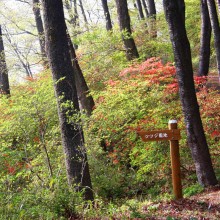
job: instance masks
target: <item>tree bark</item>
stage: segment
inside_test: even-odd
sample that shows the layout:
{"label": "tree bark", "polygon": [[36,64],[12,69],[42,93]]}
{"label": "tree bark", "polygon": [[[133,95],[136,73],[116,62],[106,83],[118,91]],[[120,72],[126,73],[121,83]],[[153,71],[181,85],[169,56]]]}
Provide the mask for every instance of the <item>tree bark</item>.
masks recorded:
{"label": "tree bark", "polygon": [[33,0],[33,11],[35,19],[37,29],[38,33],[39,43],[40,43],[41,55],[43,61],[43,65],[46,66],[48,64],[47,59],[47,57],[45,47],[45,40],[44,29],[42,20],[40,12],[40,4],[39,0]]}
{"label": "tree bark", "polygon": [[194,83],[193,78],[193,73],[191,56],[190,45],[187,36],[185,27],[182,19],[180,10],[181,10],[178,6],[178,0],[163,0],[164,8],[167,21],[169,26],[170,32],[170,36],[173,48],[179,87],[179,93],[182,105],[185,121],[187,133],[188,144],[191,150],[192,156],[194,160],[197,176],[199,183],[204,186],[214,185],[218,183],[214,172],[206,139],[204,132],[200,115],[199,108],[196,96]]}
{"label": "tree bark", "polygon": [[149,17],[149,13],[147,7],[145,0],[142,0],[142,4],[145,11],[146,17]]}
{"label": "tree bark", "polygon": [[116,0],[117,11],[120,30],[122,33],[122,37],[125,49],[127,61],[128,59],[129,61],[139,57],[139,56],[134,40],[131,35],[132,34],[130,24],[130,17],[128,12],[127,1],[128,0]]}
{"label": "tree bark", "polygon": [[217,0],[217,3],[219,12],[220,14],[220,0]]}
{"label": "tree bark", "polygon": [[156,10],[155,1],[153,0],[147,0],[148,8],[149,16],[154,18],[155,20],[156,18]]}
{"label": "tree bark", "polygon": [[140,0],[136,0],[138,11],[140,19],[144,20],[142,19],[144,19],[144,15],[142,5]]}
{"label": "tree bark", "polygon": [[105,17],[106,23],[106,29],[107,31],[111,31],[112,29],[112,24],[109,10],[107,0],[102,0],[102,4]]}
{"label": "tree bark", "polygon": [[9,84],[8,71],[5,58],[4,44],[3,42],[2,33],[1,24],[0,26],[0,94],[3,94],[10,95],[10,88]]}
{"label": "tree bark", "polygon": [[213,0],[207,0],[208,9],[209,13],[209,15],[214,36],[214,43],[216,54],[217,66],[219,77],[219,81],[220,79],[220,29],[218,17],[216,8],[215,1]]}
{"label": "tree bark", "polygon": [[184,0],[177,0],[179,9],[181,15],[182,21],[185,27],[185,4]]}
{"label": "tree bark", "polygon": [[72,66],[69,50],[67,34],[66,32],[67,28],[65,23],[62,0],[42,0],[43,4],[46,41],[46,43],[48,50],[48,56],[54,82],[54,86],[58,105],[58,112],[60,124],[62,143],[65,155],[65,159],[68,181],[70,185],[77,184],[76,190],[86,189],[84,195],[86,200],[93,200],[93,196],[89,168],[87,160],[86,150],[84,144],[84,139],[81,124],[79,121],[69,121],[71,117],[72,117],[79,112],[79,106],[75,82],[75,72]]}
{"label": "tree bark", "polygon": [[201,6],[200,4],[201,10],[201,18],[202,24],[201,22],[201,27],[200,50],[200,56],[199,63],[198,76],[208,76],[210,57],[210,50],[211,32],[211,26],[208,9],[206,0],[201,0]]}
{"label": "tree bark", "polygon": [[156,10],[155,1],[153,0],[147,0],[148,10],[149,14],[148,12],[148,17],[150,18],[150,22],[149,26],[150,30],[149,32],[151,37],[154,38],[158,37],[157,36],[156,18]]}
{"label": "tree bark", "polygon": [[74,47],[70,38],[70,36],[68,36],[68,43],[69,45],[71,58],[73,67],[75,71],[75,76],[76,86],[80,109],[83,113],[84,110],[88,116],[91,116],[93,109],[95,105],[94,101],[92,97],[89,93],[89,89],[84,77],[81,69],[79,65],[77,57],[75,51]]}

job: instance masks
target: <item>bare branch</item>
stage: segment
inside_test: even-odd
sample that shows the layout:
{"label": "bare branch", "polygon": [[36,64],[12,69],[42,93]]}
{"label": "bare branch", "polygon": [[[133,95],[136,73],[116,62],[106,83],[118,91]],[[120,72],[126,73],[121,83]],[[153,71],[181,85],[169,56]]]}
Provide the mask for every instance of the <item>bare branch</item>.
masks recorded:
{"label": "bare branch", "polygon": [[30,4],[30,2],[25,0],[14,0],[17,1],[31,5]]}

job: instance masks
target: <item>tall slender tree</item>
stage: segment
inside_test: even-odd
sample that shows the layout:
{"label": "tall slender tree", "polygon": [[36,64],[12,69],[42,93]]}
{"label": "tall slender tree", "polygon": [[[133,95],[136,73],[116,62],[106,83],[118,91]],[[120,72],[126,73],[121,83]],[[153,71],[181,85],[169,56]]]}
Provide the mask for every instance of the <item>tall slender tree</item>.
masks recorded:
{"label": "tall slender tree", "polygon": [[146,0],[142,0],[142,4],[145,11],[146,17],[149,17],[149,14],[146,2],[144,1]]}
{"label": "tall slender tree", "polygon": [[67,10],[69,18],[68,20],[67,18],[67,20],[71,26],[75,29],[78,27],[79,27],[79,20],[78,7],[77,0],[64,0],[64,5]]}
{"label": "tall slender tree", "polygon": [[[90,116],[94,107],[95,104],[93,99],[91,95],[89,93],[89,89],[87,84],[80,67],[78,61],[73,44],[69,35],[68,31],[67,30],[68,42],[69,46],[69,50],[71,55],[72,64],[76,74],[75,73],[76,81],[76,85],[77,93],[79,101],[81,113],[85,111],[88,116]],[[45,40],[44,29],[42,25],[42,36],[45,42]],[[70,3],[68,6],[70,10],[71,8]],[[38,1],[39,4],[39,2],[39,0],[32,0],[34,1]],[[39,5],[38,4],[38,9],[39,7]],[[68,4],[68,2],[65,3]]]}
{"label": "tall slender tree", "polygon": [[216,5],[214,0],[207,0],[207,2],[209,14],[210,19],[214,37],[214,43],[216,54],[217,66],[219,77],[219,81],[220,79],[220,28],[219,23],[218,16],[216,8]]}
{"label": "tall slender tree", "polygon": [[82,0],[79,0],[79,5],[84,19],[85,25],[88,32],[88,22],[85,11],[83,5]]}
{"label": "tall slender tree", "polygon": [[127,60],[131,60],[139,57],[139,55],[133,38],[131,35],[132,33],[130,23],[130,17],[128,11],[127,0],[116,0],[117,11],[120,30],[122,33],[122,38],[123,40],[126,53]]}
{"label": "tall slender tree", "polygon": [[68,36],[68,41],[71,58],[73,67],[75,71],[75,78],[77,93],[79,102],[79,106],[81,111],[85,111],[88,116],[91,116],[93,109],[95,105],[93,98],[89,92],[89,89],[84,77],[81,69],[79,65],[78,61],[73,44],[69,35]]}
{"label": "tall slender tree", "polygon": [[42,20],[40,10],[40,4],[39,0],[33,0],[33,11],[35,19],[37,29],[38,33],[39,43],[40,43],[41,55],[43,60],[43,64],[46,65],[47,65],[47,59],[45,47],[45,40],[44,29]]}
{"label": "tall slender tree", "polygon": [[181,14],[181,9],[178,4],[178,0],[163,0],[163,2],[166,18],[169,26],[170,32],[170,36],[173,48],[176,68],[178,80],[179,88],[179,93],[182,105],[185,121],[187,134],[188,144],[191,150],[191,153],[194,160],[197,176],[199,183],[204,186],[214,185],[218,183],[214,172],[209,151],[209,150],[203,128],[199,110],[199,106],[197,101],[193,77],[193,72],[191,56],[190,45],[187,36],[186,31],[183,20]]}
{"label": "tall slender tree", "polygon": [[102,5],[105,17],[106,23],[106,29],[107,31],[111,31],[112,29],[112,24],[110,14],[107,0],[102,0]]}
{"label": "tall slender tree", "polygon": [[79,19],[78,21],[79,18],[77,4],[77,0],[73,0],[74,6],[74,27],[79,26]]}
{"label": "tall slender tree", "polygon": [[156,8],[155,1],[153,0],[147,0],[147,1],[148,8],[149,16],[154,18],[155,20],[156,18]]}
{"label": "tall slender tree", "polygon": [[0,27],[0,93],[10,95],[10,88],[9,84],[8,71],[5,58],[4,43],[3,45],[2,31],[1,24]]}
{"label": "tall slender tree", "polygon": [[58,110],[60,125],[63,149],[64,149],[67,174],[68,181],[70,185],[76,182],[78,190],[85,189],[85,200],[92,200],[93,196],[89,169],[83,135],[81,123],[77,121],[70,122],[70,120],[79,110],[79,106],[76,87],[75,84],[75,72],[72,66],[69,50],[68,39],[66,30],[67,28],[65,23],[62,0],[42,0],[43,5],[45,29],[46,43],[48,50],[48,56],[54,82],[54,86],[58,105]]}
{"label": "tall slender tree", "polygon": [[148,12],[148,16],[150,19],[150,25],[149,23],[150,32],[149,32],[151,37],[153,38],[157,37],[156,19],[156,8],[155,1],[153,0],[147,0],[148,10],[149,14]]}
{"label": "tall slender tree", "polygon": [[66,10],[67,8],[68,15],[69,17],[68,22],[71,24],[75,23],[74,22],[74,15],[72,9],[72,5],[70,0],[64,0],[64,5]]}
{"label": "tall slender tree", "polygon": [[141,0],[136,0],[138,10],[139,16],[139,18],[143,20],[144,18],[143,8],[142,5]]}
{"label": "tall slender tree", "polygon": [[[79,34],[78,33],[77,27],[79,26],[79,22],[78,20],[79,16],[78,15],[77,4],[77,0],[64,0],[64,5],[67,10],[69,17],[69,19],[67,20],[72,27],[72,31],[75,37]],[[74,43],[74,48],[77,49],[78,49],[78,45]]]}
{"label": "tall slender tree", "polygon": [[208,76],[210,57],[210,50],[211,32],[211,26],[208,9],[206,0],[201,0],[200,6],[201,10],[201,28],[200,47],[200,56],[199,63],[198,76]]}

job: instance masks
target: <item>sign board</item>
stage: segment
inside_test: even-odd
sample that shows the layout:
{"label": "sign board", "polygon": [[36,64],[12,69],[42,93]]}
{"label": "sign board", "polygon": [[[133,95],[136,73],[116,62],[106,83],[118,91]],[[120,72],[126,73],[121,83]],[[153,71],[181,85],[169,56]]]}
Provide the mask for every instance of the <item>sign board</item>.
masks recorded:
{"label": "sign board", "polygon": [[162,130],[146,131],[139,131],[137,132],[141,137],[144,142],[152,141],[156,141],[173,140],[180,140],[181,136],[180,135],[180,130],[178,129],[171,129],[169,130]]}
{"label": "sign board", "polygon": [[180,135],[180,131],[177,127],[177,121],[175,120],[169,120],[168,126],[169,130],[164,130],[144,131],[139,131],[137,132],[141,137],[144,142],[153,141],[160,141],[169,140],[170,142],[170,153],[171,159],[172,175],[173,191],[176,199],[180,199],[183,198],[182,191],[181,175],[180,164],[179,145],[179,141],[181,137]]}

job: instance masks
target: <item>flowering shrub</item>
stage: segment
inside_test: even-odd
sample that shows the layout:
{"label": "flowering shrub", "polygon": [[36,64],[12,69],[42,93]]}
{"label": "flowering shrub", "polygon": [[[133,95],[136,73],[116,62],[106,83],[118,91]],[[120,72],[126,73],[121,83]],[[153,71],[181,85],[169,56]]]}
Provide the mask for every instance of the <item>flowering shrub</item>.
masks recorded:
{"label": "flowering shrub", "polygon": [[[140,191],[152,185],[152,181],[169,181],[170,166],[168,142],[142,142],[135,132],[138,130],[145,130],[166,129],[168,121],[173,118],[178,120],[178,126],[182,129],[181,151],[181,155],[184,161],[184,166],[189,167],[193,164],[187,144],[182,112],[179,99],[177,82],[175,68],[171,63],[163,64],[159,58],[151,58],[140,64],[136,64],[124,69],[120,72],[118,80],[108,80],[106,83],[107,89],[95,95],[97,100],[96,105],[89,127],[89,135],[95,135],[102,145],[106,159],[106,163],[118,167],[118,177],[125,191],[131,192],[132,184],[141,187]],[[219,96],[216,92],[212,103],[210,99],[214,94],[207,91],[204,86],[207,78],[201,77],[195,77],[195,83],[198,93],[198,97],[204,122],[205,131],[210,135],[216,134],[219,130],[219,123],[213,123],[213,119],[219,119]],[[211,121],[210,126],[206,124],[207,120]],[[129,175],[129,181],[125,180]],[[94,173],[96,169],[92,166]],[[213,145],[213,141],[208,142]]]}
{"label": "flowering shrub", "polygon": [[212,158],[216,168],[220,170],[219,158],[220,144],[220,95],[219,91],[217,91],[213,89],[208,89],[204,87],[204,88],[200,89],[200,90],[197,94],[198,99],[200,107],[200,111],[203,121],[204,129],[207,135],[207,138],[210,149],[212,154]]}
{"label": "flowering shrub", "polygon": [[[167,129],[168,119],[177,119],[182,138],[180,141],[181,157],[187,179],[193,164],[187,145],[183,119],[178,93],[178,87],[174,67],[171,63],[163,64],[159,58],[152,58],[142,63],[133,65],[121,71],[118,77],[105,82],[106,89],[93,94],[97,104],[90,119],[83,118],[85,137],[88,148],[88,156],[95,194],[110,199],[117,197],[129,196],[154,193],[169,192],[170,175],[169,142],[143,142],[136,134],[138,130]],[[49,191],[53,197],[54,184],[58,186],[65,181],[64,163],[59,131],[55,100],[52,88],[52,82],[46,73],[36,79],[30,80],[25,84],[15,87],[10,98],[0,97],[0,110],[1,114],[0,121],[0,167],[1,179],[0,190],[23,193],[26,189],[34,191],[37,187],[39,192]],[[204,86],[206,78],[195,78],[196,89],[203,121],[215,167],[219,168],[219,135],[220,127],[219,123],[220,115],[219,107],[220,101],[219,93]],[[53,176],[50,173],[49,159]]]}

